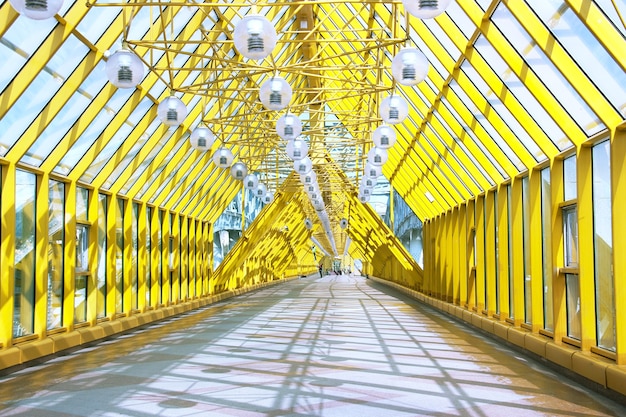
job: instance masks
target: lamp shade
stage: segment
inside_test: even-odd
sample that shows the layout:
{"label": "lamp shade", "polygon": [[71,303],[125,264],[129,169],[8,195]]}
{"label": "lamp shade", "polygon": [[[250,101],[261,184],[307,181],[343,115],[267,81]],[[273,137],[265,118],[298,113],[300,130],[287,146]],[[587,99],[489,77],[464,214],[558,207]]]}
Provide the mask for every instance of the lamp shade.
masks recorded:
{"label": "lamp shade", "polygon": [[387,149],[391,147],[395,144],[396,140],[396,134],[395,130],[391,127],[387,125],[382,125],[377,128],[373,133],[372,138],[375,146],[382,149]]}
{"label": "lamp shade", "polygon": [[115,86],[119,88],[134,88],[140,83],[144,76],[144,66],[138,56],[128,49],[120,49],[113,53],[107,60],[105,68],[105,72],[109,81]]}
{"label": "lamp shade", "polygon": [[387,160],[388,156],[387,150],[382,148],[372,147],[368,153],[368,162],[373,165],[380,166],[384,165]]}
{"label": "lamp shade", "polygon": [[443,13],[451,2],[451,0],[401,0],[404,6],[406,11],[417,18],[424,19],[433,18]]}
{"label": "lamp shade", "polygon": [[63,0],[10,0],[10,3],[19,14],[35,20],[44,20],[53,17],[61,8],[63,4]]}
{"label": "lamp shade", "polygon": [[364,170],[364,176],[369,177],[376,178],[382,175],[382,165],[374,165],[370,163],[367,163]]}
{"label": "lamp shade", "polygon": [[370,196],[368,196],[360,194],[359,196],[359,200],[361,203],[365,203],[369,202],[370,198]]}
{"label": "lamp shade", "polygon": [[303,140],[296,139],[294,140],[290,140],[287,144],[285,150],[290,159],[295,161],[303,159],[307,157],[309,148],[307,143]]}
{"label": "lamp shade", "polygon": [[348,220],[346,218],[342,218],[340,221],[340,227],[343,229],[347,228],[348,224]]}
{"label": "lamp shade", "polygon": [[416,48],[404,48],[393,58],[391,68],[392,74],[394,78],[399,84],[409,86],[415,85],[424,80],[427,75],[429,67],[429,63],[425,55]]}
{"label": "lamp shade", "polygon": [[201,151],[206,151],[210,150],[215,141],[215,135],[208,128],[199,126],[194,129],[191,134],[189,138],[191,146],[195,149]]}
{"label": "lamp shade", "polygon": [[263,203],[266,204],[270,204],[274,199],[274,194],[272,191],[268,191],[262,199]]}
{"label": "lamp shade", "polygon": [[157,112],[158,116],[163,123],[170,126],[177,126],[182,123],[187,115],[187,109],[184,103],[178,98],[172,95],[163,100],[157,107]]}
{"label": "lamp shade", "polygon": [[367,197],[371,197],[372,193],[372,189],[370,188],[361,188],[360,190],[360,194]]}
{"label": "lamp shade", "polygon": [[408,115],[408,105],[405,99],[398,95],[392,95],[382,100],[379,108],[379,112],[381,117],[386,123],[391,124],[398,124],[403,122]]}
{"label": "lamp shade", "polygon": [[224,148],[222,147],[217,150],[213,156],[213,161],[218,168],[226,169],[230,167],[233,161],[233,155],[230,149]]}
{"label": "lamp shade", "polygon": [[279,137],[286,140],[290,140],[295,139],[301,134],[302,130],[302,123],[298,116],[291,113],[287,113],[278,119],[276,123],[276,130]]}
{"label": "lamp shade", "polygon": [[261,85],[259,95],[260,93],[260,99],[265,108],[272,110],[280,110],[288,106],[292,96],[292,90],[290,85],[281,77],[276,76],[270,78]]}
{"label": "lamp shade", "polygon": [[251,173],[244,177],[244,187],[249,190],[253,191],[256,190],[257,186],[258,186],[259,182],[258,178],[256,174]]}
{"label": "lamp shade", "polygon": [[308,194],[310,195],[312,193],[319,193],[319,189],[317,185],[318,184],[307,184],[309,185],[304,185],[304,188],[307,193]]}
{"label": "lamp shade", "polygon": [[300,160],[296,160],[294,163],[294,170],[301,175],[309,173],[312,169],[312,161],[307,157]]}
{"label": "lamp shade", "polygon": [[239,161],[233,164],[230,169],[231,175],[235,180],[243,181],[244,179],[247,175],[248,171],[247,167],[244,163]]}
{"label": "lamp shade", "polygon": [[311,228],[312,230],[313,225],[312,221],[310,219],[306,218],[304,222],[305,227],[310,230]]}
{"label": "lamp shade", "polygon": [[305,174],[301,175],[300,176],[301,181],[305,186],[313,184],[316,185],[317,181],[317,176],[315,172],[316,171],[311,170],[311,171]]}
{"label": "lamp shade", "polygon": [[277,34],[275,29],[266,17],[258,15],[250,15],[245,17],[236,24],[233,34],[234,41],[234,45],[237,51],[246,58],[258,60],[266,57],[271,53],[275,46],[277,41]]}
{"label": "lamp shade", "polygon": [[373,177],[362,177],[361,187],[366,188],[372,189],[377,183],[377,178]]}
{"label": "lamp shade", "polygon": [[254,192],[255,196],[262,199],[266,194],[267,192],[267,186],[263,183],[259,183],[255,191]]}

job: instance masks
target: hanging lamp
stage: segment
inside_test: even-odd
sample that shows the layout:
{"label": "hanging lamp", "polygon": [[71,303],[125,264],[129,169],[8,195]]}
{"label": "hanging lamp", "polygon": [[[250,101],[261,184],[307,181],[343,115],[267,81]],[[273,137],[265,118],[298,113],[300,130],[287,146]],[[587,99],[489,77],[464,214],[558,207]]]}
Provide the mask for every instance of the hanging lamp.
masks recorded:
{"label": "hanging lamp", "polygon": [[63,0],[8,0],[12,6],[19,14],[34,20],[44,20],[52,17],[59,12],[63,4]]}
{"label": "hanging lamp", "polygon": [[425,55],[416,48],[405,48],[400,50],[392,60],[391,69],[393,77],[399,84],[409,86],[416,85],[425,79],[427,75],[429,67],[429,63]]}
{"label": "hanging lamp", "polygon": [[290,85],[281,77],[277,76],[273,76],[261,85],[259,94],[260,96],[260,100],[266,109],[271,110],[281,110],[288,106],[292,96],[292,90]]}
{"label": "hanging lamp", "polygon": [[115,86],[119,88],[134,88],[140,83],[144,76],[144,67],[142,62],[138,56],[130,50],[125,45],[108,57],[105,67],[105,72],[109,81]]}
{"label": "hanging lamp", "polygon": [[416,17],[422,19],[434,18],[443,13],[451,2],[451,0],[401,0],[407,12]]}
{"label": "hanging lamp", "polygon": [[257,186],[258,186],[259,182],[257,175],[253,173],[246,175],[244,179],[244,187],[249,190],[253,191],[256,190]]}
{"label": "hanging lamp", "polygon": [[213,156],[213,163],[220,168],[225,169],[229,168],[232,164],[234,158],[232,153],[230,149],[222,147],[220,147]]}
{"label": "hanging lamp", "polygon": [[233,34],[234,44],[237,51],[246,58],[257,60],[267,57],[272,51],[276,45],[277,41],[277,34],[275,29],[266,17],[259,15],[249,15],[240,20],[235,26]]}
{"label": "hanging lamp", "polygon": [[303,140],[295,139],[297,140],[292,140],[288,141],[285,150],[290,159],[297,161],[306,158],[308,154],[309,148],[307,143]]}
{"label": "hanging lamp", "polygon": [[302,130],[302,122],[299,117],[294,114],[288,112],[277,120],[276,125],[276,131],[279,137],[285,140],[292,140],[297,138],[301,134]]}
{"label": "hanging lamp", "polygon": [[240,161],[238,161],[231,166],[230,171],[231,175],[234,179],[242,182],[247,175],[248,171],[246,164]]}
{"label": "hanging lamp", "polygon": [[396,140],[396,134],[395,130],[391,127],[387,125],[381,125],[373,132],[372,139],[375,146],[382,149],[386,149],[391,148],[395,144]]}
{"label": "hanging lamp", "polygon": [[158,104],[157,113],[160,120],[165,124],[171,126],[179,126],[184,120],[187,115],[187,109],[185,104],[180,99],[173,95],[171,95]]}
{"label": "hanging lamp", "polygon": [[403,122],[408,115],[408,105],[405,99],[401,96],[393,94],[383,99],[379,107],[379,113],[384,122],[390,124],[398,124]]}
{"label": "hanging lamp", "polygon": [[201,151],[206,151],[210,150],[215,141],[215,136],[211,130],[206,127],[198,126],[191,133],[189,138],[191,146],[195,149]]}
{"label": "hanging lamp", "polygon": [[380,166],[384,165],[388,158],[388,154],[387,149],[375,147],[372,147],[368,153],[368,162],[373,165]]}

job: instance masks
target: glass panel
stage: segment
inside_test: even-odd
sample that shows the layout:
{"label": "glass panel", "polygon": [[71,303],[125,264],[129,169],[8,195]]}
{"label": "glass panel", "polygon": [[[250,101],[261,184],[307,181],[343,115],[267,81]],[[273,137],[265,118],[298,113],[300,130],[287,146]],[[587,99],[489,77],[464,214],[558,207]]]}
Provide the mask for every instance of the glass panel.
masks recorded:
{"label": "glass panel", "polygon": [[597,345],[602,348],[614,351],[616,350],[616,323],[614,282],[612,258],[613,254],[612,245],[611,179],[610,150],[610,142],[607,140],[593,147],[593,202],[594,224],[594,240],[595,282],[597,333]]}
{"label": "glass panel", "polygon": [[[117,114],[133,93],[134,89],[117,89],[111,98],[81,135],[65,154],[55,169],[55,171],[63,175],[67,175],[76,165],[92,145],[102,146],[98,141],[104,140],[100,136],[104,130]],[[87,79],[97,76],[94,74],[99,74],[99,77],[93,82],[104,83],[108,82],[105,75],[104,64],[100,63],[101,69],[96,68]]]}
{"label": "glass panel", "polygon": [[76,219],[79,221],[89,221],[88,214],[88,206],[89,190],[81,187],[77,187],[76,210]]}
{"label": "glass panel", "polygon": [[124,246],[124,220],[125,200],[117,198],[116,204],[117,202],[116,213],[115,233],[116,239],[116,258],[115,272],[116,294],[116,312],[119,313],[124,311],[123,299],[124,291],[124,262],[123,258]]}
{"label": "glass panel", "polygon": [[[540,162],[547,159],[545,155],[518,120],[504,104],[501,100],[499,94],[505,94],[502,92],[495,92],[487,83],[474,67],[467,60],[460,67],[483,95],[495,111],[504,121],[509,129],[513,132],[515,136],[535,159]],[[522,95],[521,92],[528,93],[527,89],[511,71],[508,65],[503,61],[495,50],[484,37],[479,37],[474,46],[479,53],[485,57],[489,64],[504,83],[507,88],[506,93]],[[520,101],[527,111],[530,106],[540,106],[535,100],[527,100],[526,102]],[[531,97],[527,93],[526,98]],[[516,97],[519,101],[521,97]]]}
{"label": "glass panel", "polygon": [[[506,6],[501,4],[494,13],[492,19],[527,63],[532,63],[532,69],[560,103],[586,133],[591,135],[605,128],[598,118],[572,86],[525,30],[510,13]],[[562,136],[555,136],[548,132],[551,138],[561,140]],[[554,1],[533,2],[539,4],[554,3]],[[590,65],[597,65],[597,61],[594,57]],[[583,45],[577,44],[578,49]]]}
{"label": "glass panel", "polygon": [[576,158],[577,157],[573,156],[568,158],[563,161],[564,181],[564,201],[572,200],[577,198],[577,185],[576,162]]}
{"label": "glass panel", "polygon": [[137,203],[133,202],[132,205],[132,218],[131,222],[132,234],[132,248],[131,271],[131,305],[133,309],[138,309],[138,265],[137,267],[138,259],[138,230],[139,226],[138,221],[139,211],[139,207]]}
{"label": "glass panel", "polygon": [[32,334],[34,330],[35,280],[35,264],[36,210],[35,200],[36,196],[36,175],[16,169],[16,176],[15,203],[16,207],[15,234],[14,306],[13,325],[13,337],[17,337]]}
{"label": "glass panel", "polygon": [[494,190],[494,231],[495,265],[495,310],[496,314],[500,314],[500,284],[499,280],[500,274],[499,267],[500,263],[499,244],[499,227],[498,196],[498,192]]}
{"label": "glass panel", "polygon": [[78,24],[76,28],[78,32],[95,44],[99,40],[101,36],[110,26],[115,19],[121,12],[122,8],[108,7],[100,7],[97,13],[87,13]]}
{"label": "glass panel", "polygon": [[18,24],[13,24],[9,27],[0,41],[6,48],[0,48],[0,92],[4,90],[18,72],[46,38],[58,22],[54,19],[35,20],[26,18],[20,18]]}
{"label": "glass panel", "polygon": [[151,297],[152,274],[152,247],[151,224],[153,212],[152,207],[147,207],[146,210],[146,285],[146,306],[152,306],[150,295]]}
{"label": "glass panel", "polygon": [[215,222],[213,228],[214,240],[213,238],[214,255],[213,259],[214,263],[213,268],[217,268],[224,258],[233,247],[241,236],[242,232],[242,193],[237,193],[234,198]]}
{"label": "glass panel", "polygon": [[580,300],[580,293],[579,276],[576,274],[566,274],[566,294],[567,316],[567,336],[573,338],[580,340],[581,338]]}
{"label": "glass panel", "polygon": [[106,221],[107,217],[107,196],[103,194],[98,194],[98,215],[97,226],[98,228],[97,235],[98,257],[97,274],[96,278],[97,282],[96,305],[97,318],[102,318],[106,316],[106,297],[107,293],[106,280],[107,265],[106,267],[107,227]]}
{"label": "glass panel", "polygon": [[162,293],[163,285],[163,278],[162,251],[163,247],[162,236],[163,212],[162,210],[157,209],[157,244],[154,248],[157,252],[157,287],[158,299],[157,301],[160,305],[163,301]]}
{"label": "glass panel", "polygon": [[531,315],[532,311],[531,273],[530,251],[531,253],[530,226],[530,201],[529,178],[525,176],[522,180],[522,205],[523,227],[523,245],[524,267],[524,298],[525,302],[524,306],[525,318],[525,323],[531,323],[532,319]]}
{"label": "glass panel", "polygon": [[514,302],[515,298],[514,285],[514,277],[512,265],[513,265],[513,257],[514,259],[512,248],[512,207],[511,203],[512,195],[512,189],[510,185],[506,185],[507,193],[507,211],[508,219],[507,217],[508,229],[508,249],[509,275],[508,279],[509,283],[509,318],[514,318]]}
{"label": "glass panel", "polygon": [[551,182],[550,169],[546,168],[541,171],[541,216],[542,238],[543,282],[544,327],[546,330],[554,330],[553,317],[553,297],[552,274],[552,254],[551,241],[552,243],[551,230],[552,226],[551,221],[552,215],[551,192]]}
{"label": "glass panel", "polygon": [[495,144],[500,148],[519,171],[525,171],[526,167],[500,134],[478,108],[475,104],[456,81],[452,81],[449,85],[452,90],[456,93],[460,100],[465,104],[476,120],[483,128],[492,139]]}
{"label": "glass panel", "polygon": [[626,9],[626,1],[622,0],[594,0],[603,10],[604,12],[614,24],[617,29],[621,31],[624,36],[626,36],[626,28],[623,23],[615,8],[616,5],[623,18],[623,14]]}
{"label": "glass panel", "polygon": [[[81,177],[81,181],[91,182],[127,138],[132,135],[133,130],[154,104],[150,99],[144,98],[133,110],[131,114],[120,128],[116,132],[110,140],[99,153],[91,165]],[[170,136],[175,130],[168,130]]]}
{"label": "glass panel", "polygon": [[578,267],[578,241],[577,218],[577,212],[576,205],[574,205],[563,208],[563,214],[565,246],[565,267]]}
{"label": "glass panel", "polygon": [[[88,275],[77,273],[75,277],[74,319],[75,323],[85,322],[87,318],[87,287]],[[77,225],[76,232],[77,255],[76,266],[76,272],[84,272],[88,271],[89,226],[85,225]]]}
{"label": "glass panel", "polygon": [[[102,77],[93,77],[89,76],[81,86],[72,96],[44,130],[22,158],[22,162],[36,166],[40,166],[58,144],[74,125],[76,121],[80,118],[87,107],[92,104],[94,99],[107,82],[106,78]],[[104,64],[101,62],[92,72],[100,71],[104,72]]]}
{"label": "glass panel", "polygon": [[[576,15],[566,3],[561,0],[552,0],[552,1],[530,2],[531,6],[543,21],[556,39],[567,51],[592,81],[607,98],[623,117],[626,106],[626,78],[623,70],[590,31],[587,27]],[[600,124],[594,128],[590,125],[586,130],[589,135],[604,129],[604,125]],[[623,5],[622,13],[626,12],[626,5]]]}
{"label": "glass panel", "polygon": [[457,1],[452,1],[446,9],[446,12],[463,33],[467,39],[471,38],[476,30],[477,30],[476,26],[469,18],[460,6],[459,6]]}
{"label": "glass panel", "polygon": [[58,328],[62,326],[63,308],[64,246],[65,206],[65,190],[64,183],[52,180],[49,180],[49,196],[48,194],[49,208],[48,239],[48,278],[47,301],[47,330]]}

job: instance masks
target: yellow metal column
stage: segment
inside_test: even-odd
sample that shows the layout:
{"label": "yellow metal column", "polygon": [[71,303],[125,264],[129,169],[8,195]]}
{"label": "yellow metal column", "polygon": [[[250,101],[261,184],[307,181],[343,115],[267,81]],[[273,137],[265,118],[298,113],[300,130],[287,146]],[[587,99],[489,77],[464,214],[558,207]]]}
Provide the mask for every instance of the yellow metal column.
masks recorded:
{"label": "yellow metal column", "polygon": [[577,178],[578,242],[580,302],[581,336],[581,350],[587,351],[596,344],[596,323],[595,318],[596,314],[595,305],[594,251],[593,206],[592,148],[584,146],[579,148],[576,162]]}
{"label": "yellow metal column", "polygon": [[[98,207],[99,195],[97,190],[89,190],[88,210],[89,228],[88,261],[88,268],[90,272],[87,278],[87,288],[88,290],[86,295],[87,311],[86,321],[91,325],[95,325],[97,318],[97,298],[98,290],[97,285],[98,263],[98,253],[99,249],[98,244]],[[140,244],[140,251],[142,247]]]}
{"label": "yellow metal column", "polygon": [[203,295],[214,295],[214,283],[212,271],[213,271],[213,224],[208,222],[202,222],[203,236],[203,261],[203,274],[202,272],[203,280]]}
{"label": "yellow metal column", "polygon": [[468,247],[467,240],[468,242],[467,221],[467,203],[462,203],[459,208],[458,222],[458,228],[459,232],[457,236],[457,244],[459,248],[459,274],[457,278],[458,280],[458,293],[456,302],[459,306],[464,307],[467,305],[467,278],[469,273],[468,262]]}
{"label": "yellow metal column", "polygon": [[524,240],[523,231],[523,217],[522,186],[523,180],[521,177],[517,177],[512,180],[511,187],[511,202],[510,206],[511,212],[511,248],[512,254],[511,254],[513,278],[513,296],[511,309],[513,314],[514,324],[519,327],[524,321],[524,311],[525,307],[524,290],[524,251],[523,244]]}
{"label": "yellow metal column", "polygon": [[123,312],[127,314],[134,308],[132,300],[133,300],[132,293],[133,289],[132,280],[132,258],[133,254],[132,247],[132,227],[133,213],[132,215],[133,206],[132,201],[125,199],[123,222],[123,236],[124,241],[123,256],[123,280],[124,284],[123,299]]}
{"label": "yellow metal column", "polygon": [[170,275],[170,226],[171,228],[169,211],[159,209],[162,221],[161,224],[161,238],[162,242],[161,247],[161,266],[162,264],[161,273],[162,284],[161,291],[161,304],[168,306],[171,304],[172,299]]}
{"label": "yellow metal column", "polygon": [[475,206],[475,230],[476,228],[475,251],[476,266],[475,275],[475,296],[474,300],[476,309],[479,313],[485,310],[485,290],[486,268],[485,262],[486,258],[485,249],[485,241],[486,237],[485,232],[485,194],[477,196]]}
{"label": "yellow metal column", "polygon": [[[34,333],[41,338],[45,337],[47,328],[47,315],[48,267],[48,241],[49,235],[48,231],[49,217],[49,177],[47,173],[37,174],[36,181],[36,219],[33,219],[36,225],[35,248],[36,257],[35,268],[35,280]],[[69,281],[73,276],[64,274],[63,321],[62,325],[69,329],[73,322],[73,292],[68,293]],[[76,240],[67,238],[72,235],[66,235],[66,247],[69,240]],[[65,270],[67,273],[67,258],[64,263]],[[75,218],[75,216],[65,216],[70,217]],[[71,302],[66,302],[66,300],[71,300]]]}
{"label": "yellow metal column", "polygon": [[618,365],[626,365],[626,303],[622,302],[626,299],[626,258],[624,254],[626,250],[626,219],[623,214],[623,203],[626,199],[626,166],[624,162],[626,158],[626,126],[623,124],[613,132],[611,140],[611,171],[613,238],[613,274],[615,307],[616,333],[616,361]]}
{"label": "yellow metal column", "polygon": [[107,235],[106,240],[106,284],[107,288],[106,297],[106,317],[111,318],[116,314],[116,298],[117,294],[116,279],[116,274],[121,271],[117,271],[116,260],[116,217],[118,209],[117,196],[113,195],[109,195],[107,199],[107,214],[106,231]]}
{"label": "yellow metal column", "polygon": [[160,256],[159,248],[160,246],[159,240],[161,235],[160,230],[160,223],[159,221],[160,215],[158,207],[151,207],[151,219],[147,219],[150,221],[151,242],[150,253],[146,254],[150,256],[151,274],[150,305],[151,308],[155,308],[161,303],[160,272],[159,268]]}
{"label": "yellow metal column", "polygon": [[558,273],[558,267],[564,266],[564,243],[562,210],[560,205],[563,201],[564,197],[564,168],[563,159],[558,158],[552,161],[551,170],[551,188],[552,210],[551,222],[552,228],[551,232],[552,240],[551,247],[553,264],[554,266],[552,274],[553,284],[553,315],[554,328],[553,335],[555,344],[562,344],[562,338],[567,335],[566,294],[565,275]]}
{"label": "yellow metal column", "polygon": [[530,211],[529,219],[530,223],[530,259],[531,271],[529,272],[531,277],[531,324],[533,332],[538,332],[543,326],[544,321],[543,278],[543,271],[542,216],[541,207],[542,197],[541,188],[542,186],[541,169],[532,169],[529,174],[529,179],[530,199],[529,203]]}
{"label": "yellow metal column", "polygon": [[466,307],[470,310],[475,309],[475,292],[476,270],[476,260],[475,239],[476,235],[475,218],[475,200],[473,199],[467,202],[466,220],[467,234],[466,244],[467,248],[467,256],[466,260],[468,268],[467,274],[465,278],[466,282]]}
{"label": "yellow metal column", "polygon": [[509,304],[509,271],[510,267],[509,263],[508,232],[509,234],[508,213],[508,200],[507,185],[500,185],[498,188],[498,207],[496,216],[496,220],[498,227],[497,233],[498,259],[498,287],[499,291],[497,295],[499,301],[500,313],[500,320],[510,317]]}
{"label": "yellow metal column", "polygon": [[138,311],[145,311],[147,306],[146,300],[147,288],[146,278],[148,273],[147,268],[147,260],[149,255],[146,250],[147,238],[147,226],[147,212],[145,203],[139,203],[138,208],[137,223],[137,243],[138,247],[137,260],[138,286],[137,292],[138,302]]}
{"label": "yellow metal column", "polygon": [[452,288],[453,266],[453,234],[452,211],[450,210],[443,215],[444,227],[444,243],[443,247],[444,263],[444,274],[441,283],[441,293],[440,297],[443,301],[450,302],[452,299]]}
{"label": "yellow metal column", "polygon": [[460,273],[461,265],[463,262],[460,256],[460,242],[463,240],[458,238],[461,236],[460,213],[460,205],[451,209],[452,225],[452,237],[451,242],[452,252],[452,256],[451,260],[452,264],[452,268],[451,287],[449,291],[449,297],[448,301],[457,305],[459,301],[459,291]]}
{"label": "yellow metal column", "polygon": [[489,317],[493,316],[496,311],[496,267],[496,224],[495,201],[496,201],[495,190],[489,190],[485,196],[485,224],[486,228],[485,237],[485,269],[485,309]]}
{"label": "yellow metal column", "polygon": [[189,226],[191,221],[188,217],[180,215],[179,218],[180,225],[179,229],[179,242],[178,246],[179,250],[178,263],[179,261],[178,275],[181,290],[180,295],[180,300],[185,301],[190,298],[189,289],[190,276],[189,261],[188,263],[189,257],[190,244],[189,237]]}
{"label": "yellow metal column", "polygon": [[[77,190],[76,183],[74,181],[65,184],[65,205],[64,256],[63,266],[64,272],[63,297],[63,307],[62,326],[72,330],[74,321],[75,274],[76,266],[76,197]],[[38,192],[38,206],[42,199],[48,200],[48,179],[47,177],[45,187],[46,191],[45,196]],[[46,220],[45,230],[47,239],[48,224]],[[42,258],[47,260],[47,254]]]}

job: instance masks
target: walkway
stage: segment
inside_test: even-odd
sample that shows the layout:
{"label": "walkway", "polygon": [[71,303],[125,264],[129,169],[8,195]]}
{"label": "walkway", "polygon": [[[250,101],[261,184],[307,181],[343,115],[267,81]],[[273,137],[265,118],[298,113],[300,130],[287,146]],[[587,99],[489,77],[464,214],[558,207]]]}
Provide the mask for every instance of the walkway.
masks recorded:
{"label": "walkway", "polygon": [[339,416],[378,417],[385,416],[625,416],[626,408],[561,380],[557,376],[441,314],[415,302],[398,300],[392,291],[361,277],[329,276],[324,278],[309,277],[249,294],[171,319],[50,361],[0,378],[0,416],[210,416]]}

